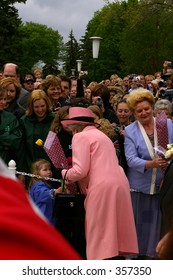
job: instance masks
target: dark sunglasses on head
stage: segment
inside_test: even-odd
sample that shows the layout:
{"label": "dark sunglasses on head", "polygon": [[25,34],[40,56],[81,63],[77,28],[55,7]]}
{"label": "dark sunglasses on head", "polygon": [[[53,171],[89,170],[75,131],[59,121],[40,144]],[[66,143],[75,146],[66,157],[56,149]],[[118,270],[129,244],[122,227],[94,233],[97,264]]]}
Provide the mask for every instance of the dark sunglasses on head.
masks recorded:
{"label": "dark sunglasses on head", "polygon": [[25,83],[29,85],[33,85],[35,83],[31,81],[26,81]]}
{"label": "dark sunglasses on head", "polygon": [[80,102],[76,103],[73,103],[75,104],[71,103],[70,106],[75,107],[82,107],[86,108],[90,106],[90,103],[87,103]]}

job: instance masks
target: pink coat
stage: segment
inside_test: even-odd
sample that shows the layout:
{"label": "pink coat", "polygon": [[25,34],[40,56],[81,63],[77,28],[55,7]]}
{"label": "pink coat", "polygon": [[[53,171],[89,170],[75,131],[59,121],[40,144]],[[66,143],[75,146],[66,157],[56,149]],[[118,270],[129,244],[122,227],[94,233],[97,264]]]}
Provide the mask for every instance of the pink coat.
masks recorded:
{"label": "pink coat", "polygon": [[[93,126],[87,126],[83,131],[74,135],[72,141],[72,153],[73,167],[67,172],[67,180],[70,182],[78,181],[81,191],[86,194],[85,205],[86,215],[85,222],[85,226],[87,249],[87,259],[92,260],[99,260],[109,258],[116,256],[134,253],[138,253],[138,249],[136,233],[130,194],[130,189],[129,184],[123,169],[119,166],[118,161],[113,144],[109,138],[103,133]],[[62,177],[65,173],[65,170],[62,171]]]}

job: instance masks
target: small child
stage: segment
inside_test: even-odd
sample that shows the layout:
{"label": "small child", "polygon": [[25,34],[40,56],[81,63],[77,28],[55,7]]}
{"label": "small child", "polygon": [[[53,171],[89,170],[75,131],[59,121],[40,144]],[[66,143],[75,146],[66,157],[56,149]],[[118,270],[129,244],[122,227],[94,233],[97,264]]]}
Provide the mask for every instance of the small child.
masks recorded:
{"label": "small child", "polygon": [[[55,220],[53,216],[53,210],[55,201],[55,197],[57,193],[62,193],[62,187],[60,187],[56,189],[52,188],[50,181],[43,179],[41,179],[34,177],[30,180],[29,189],[29,193],[33,201],[41,211],[51,224],[55,225]],[[50,162],[44,159],[40,159],[32,163],[31,169],[31,173],[35,175],[38,175],[43,177],[47,177],[51,178],[52,177],[52,173],[51,166]]]}

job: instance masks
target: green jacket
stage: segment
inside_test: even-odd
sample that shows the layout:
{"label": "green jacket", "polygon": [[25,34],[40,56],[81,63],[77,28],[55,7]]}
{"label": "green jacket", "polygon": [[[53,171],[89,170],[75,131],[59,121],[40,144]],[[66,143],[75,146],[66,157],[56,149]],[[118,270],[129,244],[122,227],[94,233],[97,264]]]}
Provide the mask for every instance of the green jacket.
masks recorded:
{"label": "green jacket", "polygon": [[50,160],[45,151],[44,150],[43,146],[38,146],[35,142],[39,139],[41,139],[44,143],[45,141],[48,133],[50,129],[50,127],[54,118],[54,114],[50,112],[47,115],[41,122],[38,121],[35,115],[27,116],[26,115],[21,117],[20,121],[22,133],[23,140],[25,147],[24,159],[25,163],[22,170],[21,171],[29,172],[30,174],[31,170],[31,164],[35,161],[41,158],[42,158],[46,159],[50,161]]}
{"label": "green jacket", "polygon": [[23,161],[22,163],[23,157],[23,149],[24,147],[22,141],[22,134],[20,130],[20,126],[18,121],[14,114],[11,113],[4,110],[0,112],[0,156],[7,165],[11,159],[15,160],[17,169],[22,167]]}

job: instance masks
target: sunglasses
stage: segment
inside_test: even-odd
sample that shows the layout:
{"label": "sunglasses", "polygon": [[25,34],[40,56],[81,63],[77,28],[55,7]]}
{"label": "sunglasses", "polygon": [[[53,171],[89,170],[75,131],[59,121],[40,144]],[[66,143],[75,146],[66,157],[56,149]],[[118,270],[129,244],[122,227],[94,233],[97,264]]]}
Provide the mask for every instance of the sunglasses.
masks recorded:
{"label": "sunglasses", "polygon": [[33,85],[34,83],[35,82],[27,81],[29,82],[24,82],[29,85]]}
{"label": "sunglasses", "polygon": [[81,107],[86,108],[90,106],[90,104],[88,103],[79,102],[76,104],[71,103],[70,106],[75,107]]}

